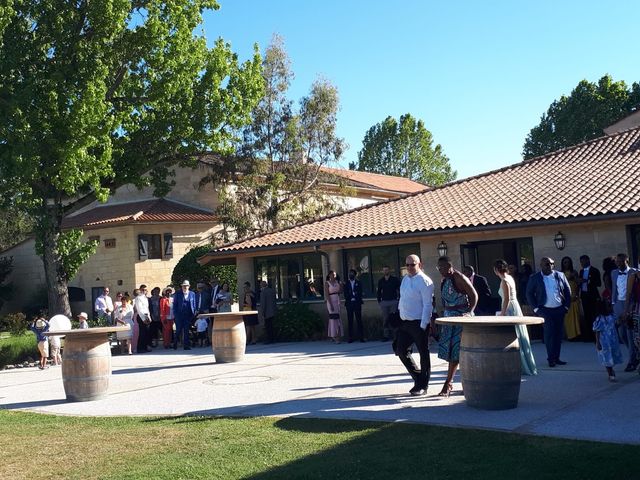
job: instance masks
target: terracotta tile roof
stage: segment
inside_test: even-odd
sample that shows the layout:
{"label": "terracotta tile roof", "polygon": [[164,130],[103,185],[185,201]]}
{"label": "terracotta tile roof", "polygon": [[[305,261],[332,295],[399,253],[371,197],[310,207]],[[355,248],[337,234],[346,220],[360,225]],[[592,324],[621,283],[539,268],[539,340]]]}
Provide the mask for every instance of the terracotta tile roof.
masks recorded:
{"label": "terracotta tile roof", "polygon": [[406,234],[522,223],[640,212],[640,127],[594,140],[494,171],[400,198],[374,204],[227,245],[212,251],[206,256],[227,256],[231,253],[253,249],[399,234]]}
{"label": "terracotta tile roof", "polygon": [[322,171],[348,180],[359,186],[384,190],[402,193],[413,193],[424,190],[431,187],[424,184],[402,177],[342,169],[326,167],[321,167]]}
{"label": "terracotta tile roof", "polygon": [[66,217],[63,222],[63,228],[92,227],[115,224],[138,223],[184,223],[217,222],[218,218],[214,214],[204,210],[182,204],[166,199],[153,199],[149,200],[120,204],[99,206],[74,216]]}
{"label": "terracotta tile roof", "polygon": [[[349,170],[340,168],[334,168],[323,166],[319,170],[327,175],[321,180],[331,183],[333,176],[339,177],[347,181],[348,184],[357,187],[373,189],[402,194],[413,193],[430,188],[428,185],[402,177]],[[213,154],[206,154],[198,157],[200,163],[210,166],[220,166],[224,163],[219,157]]]}

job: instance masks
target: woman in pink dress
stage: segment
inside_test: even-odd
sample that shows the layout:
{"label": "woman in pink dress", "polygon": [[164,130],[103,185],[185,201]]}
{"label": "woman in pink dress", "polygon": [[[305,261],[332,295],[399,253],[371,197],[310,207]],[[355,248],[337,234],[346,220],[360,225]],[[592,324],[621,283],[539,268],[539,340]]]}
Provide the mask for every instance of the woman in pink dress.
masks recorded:
{"label": "woman in pink dress", "polygon": [[340,316],[340,298],[341,286],[340,282],[336,279],[336,275],[334,271],[329,271],[325,284],[326,304],[329,316],[328,327],[328,336],[336,343],[341,343],[341,338],[343,334],[342,323]]}

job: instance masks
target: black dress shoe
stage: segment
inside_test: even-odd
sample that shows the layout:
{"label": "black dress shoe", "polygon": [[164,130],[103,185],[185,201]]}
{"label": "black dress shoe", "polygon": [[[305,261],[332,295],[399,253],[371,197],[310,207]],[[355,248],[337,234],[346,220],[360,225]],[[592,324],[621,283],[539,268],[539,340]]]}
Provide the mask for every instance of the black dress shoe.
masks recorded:
{"label": "black dress shoe", "polygon": [[555,367],[556,365],[556,363],[554,362],[548,362],[549,367]]}
{"label": "black dress shoe", "polygon": [[361,343],[365,343],[367,341],[365,339],[361,339],[360,341]]}
{"label": "black dress shoe", "polygon": [[355,341],[351,339],[350,340],[349,338],[348,343],[352,343]]}
{"label": "black dress shoe", "polygon": [[628,364],[624,370],[624,372],[631,372],[635,371],[637,367],[635,365],[629,364]]}
{"label": "black dress shoe", "polygon": [[410,389],[409,393],[413,396],[421,396],[426,394],[426,389],[420,386],[415,385],[412,389]]}
{"label": "black dress shoe", "polygon": [[191,347],[184,347],[184,350],[191,350]]}
{"label": "black dress shoe", "polygon": [[567,362],[559,360],[558,360],[554,363],[557,365],[566,365],[567,363]]}

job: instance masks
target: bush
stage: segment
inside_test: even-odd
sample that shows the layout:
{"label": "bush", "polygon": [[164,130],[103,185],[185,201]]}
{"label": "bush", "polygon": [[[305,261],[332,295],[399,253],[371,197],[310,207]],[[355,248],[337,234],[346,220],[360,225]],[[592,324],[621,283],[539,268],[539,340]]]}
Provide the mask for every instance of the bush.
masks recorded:
{"label": "bush", "polygon": [[19,336],[12,336],[0,339],[0,368],[6,365],[10,365],[24,362],[30,357],[33,359],[38,359],[39,355],[36,340],[33,334],[30,332]]}
{"label": "bush", "polygon": [[22,313],[12,313],[6,315],[0,319],[0,331],[5,331],[10,333],[15,336],[19,336],[24,334],[29,328],[29,323],[26,316]]}
{"label": "bush", "polygon": [[324,327],[324,323],[319,314],[312,310],[307,304],[301,303],[287,303],[279,305],[274,324],[276,339],[280,341],[303,341],[317,339],[322,337]]}
{"label": "bush", "polygon": [[236,267],[233,265],[212,265],[202,266],[197,262],[197,258],[203,256],[213,248],[211,245],[202,245],[193,248],[186,253],[179,261],[173,271],[171,281],[177,288],[183,280],[188,279],[194,289],[197,282],[203,280],[210,280],[215,277],[219,279],[219,284],[228,283],[231,291],[235,298],[237,283]]}

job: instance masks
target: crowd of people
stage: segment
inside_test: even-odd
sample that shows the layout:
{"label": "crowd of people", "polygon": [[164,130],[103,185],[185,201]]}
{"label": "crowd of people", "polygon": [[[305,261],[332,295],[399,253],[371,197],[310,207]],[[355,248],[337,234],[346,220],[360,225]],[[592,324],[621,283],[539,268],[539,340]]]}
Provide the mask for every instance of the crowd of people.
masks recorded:
{"label": "crowd of people", "polygon": [[[515,266],[500,258],[494,262],[493,272],[499,279],[499,304],[495,302],[487,279],[476,273],[473,266],[465,265],[460,272],[454,268],[449,257],[440,257],[437,267],[441,277],[440,292],[443,316],[511,316],[534,315],[544,318],[542,339],[546,347],[548,367],[553,368],[568,364],[561,357],[562,340],[594,342],[598,358],[606,370],[610,381],[616,381],[614,366],[623,362],[619,344],[624,343],[629,353],[625,373],[638,370],[640,341],[640,270],[631,268],[626,253],[604,259],[601,274],[586,255],[580,256],[581,271],[575,271],[571,257],[562,258],[559,271],[555,269],[555,261],[547,256],[541,259],[538,272],[534,273],[530,265]],[[377,299],[382,318],[382,341],[393,340],[393,349],[413,379],[412,395],[424,395],[430,376],[429,337],[437,341],[439,358],[448,362],[447,375],[439,395],[448,397],[453,389],[453,377],[458,367],[462,326],[436,325],[434,321],[437,317],[433,282],[424,272],[418,255],[410,255],[405,262],[407,274],[401,279],[393,275],[389,267],[384,266],[377,288]],[[350,270],[348,281],[342,282],[333,270],[327,275],[324,289],[328,314],[328,338],[339,344],[344,334],[340,311],[342,293],[347,317],[347,337],[349,343],[356,341],[365,342],[362,318],[363,297],[361,284],[355,270]],[[537,368],[527,327],[519,324],[515,327],[520,346],[522,374],[537,375]],[[415,362],[412,355],[414,345],[419,355],[420,367]]]}

